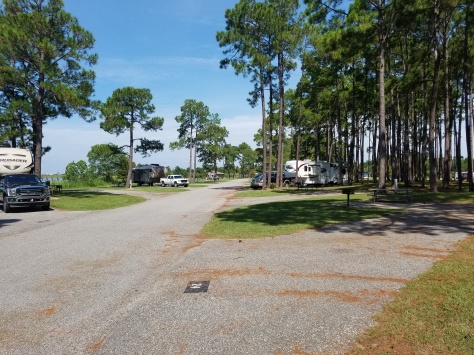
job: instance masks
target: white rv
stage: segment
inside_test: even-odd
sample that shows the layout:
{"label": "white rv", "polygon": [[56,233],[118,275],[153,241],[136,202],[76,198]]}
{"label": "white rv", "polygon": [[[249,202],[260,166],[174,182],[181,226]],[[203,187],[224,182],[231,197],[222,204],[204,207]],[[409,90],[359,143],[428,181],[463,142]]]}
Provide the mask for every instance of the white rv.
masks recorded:
{"label": "white rv", "polygon": [[285,162],[284,166],[283,179],[282,177],[283,185],[284,185],[288,187],[289,186],[294,184],[300,170],[304,165],[309,163],[312,161],[310,160],[291,160],[286,162]]}
{"label": "white rv", "polygon": [[325,161],[321,161],[312,161],[305,163],[300,166],[298,171],[298,175],[295,182],[295,185],[302,186],[321,186],[335,184],[339,184],[339,165],[335,163],[329,163]]}
{"label": "white rv", "polygon": [[299,169],[295,184],[298,186],[322,186],[328,184],[327,173],[327,164],[329,163],[318,161],[312,161],[302,165]]}

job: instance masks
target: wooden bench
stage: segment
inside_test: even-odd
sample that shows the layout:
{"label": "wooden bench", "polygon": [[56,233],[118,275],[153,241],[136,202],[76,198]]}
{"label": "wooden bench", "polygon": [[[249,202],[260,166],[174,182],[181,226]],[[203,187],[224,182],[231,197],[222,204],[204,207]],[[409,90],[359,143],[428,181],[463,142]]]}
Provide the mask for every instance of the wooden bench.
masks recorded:
{"label": "wooden bench", "polygon": [[412,195],[413,190],[409,189],[403,189],[399,188],[397,189],[373,189],[369,190],[369,195],[373,197],[373,202],[377,202],[377,200],[382,201],[400,201],[409,202]]}

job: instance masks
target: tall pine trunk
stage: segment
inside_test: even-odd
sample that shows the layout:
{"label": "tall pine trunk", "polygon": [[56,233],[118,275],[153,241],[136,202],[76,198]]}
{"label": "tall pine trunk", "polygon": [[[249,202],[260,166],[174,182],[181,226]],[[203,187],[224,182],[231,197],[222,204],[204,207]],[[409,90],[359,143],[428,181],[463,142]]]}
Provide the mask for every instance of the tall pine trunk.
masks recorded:
{"label": "tall pine trunk", "polygon": [[437,192],[437,164],[435,154],[435,136],[437,112],[437,103],[440,69],[440,64],[441,60],[439,39],[438,35],[440,26],[440,5],[439,0],[435,0],[434,11],[434,25],[433,34],[434,58],[434,63],[433,82],[430,100],[430,114],[429,137],[429,154],[430,176],[430,190],[433,192]]}

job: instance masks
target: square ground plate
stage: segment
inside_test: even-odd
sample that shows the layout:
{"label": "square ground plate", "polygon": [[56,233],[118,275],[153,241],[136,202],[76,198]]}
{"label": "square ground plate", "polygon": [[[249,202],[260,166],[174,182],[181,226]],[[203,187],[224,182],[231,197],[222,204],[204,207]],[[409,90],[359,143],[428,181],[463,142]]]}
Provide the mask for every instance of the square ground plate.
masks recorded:
{"label": "square ground plate", "polygon": [[209,287],[210,281],[189,281],[185,290],[184,293],[194,293],[207,292]]}

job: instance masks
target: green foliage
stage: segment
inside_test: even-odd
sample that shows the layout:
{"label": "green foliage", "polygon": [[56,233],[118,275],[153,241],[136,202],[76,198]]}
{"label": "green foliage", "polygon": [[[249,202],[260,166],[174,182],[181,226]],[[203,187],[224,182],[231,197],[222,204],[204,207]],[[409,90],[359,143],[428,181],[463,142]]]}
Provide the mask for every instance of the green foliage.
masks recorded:
{"label": "green foliage", "polygon": [[242,176],[246,176],[250,177],[255,171],[257,167],[257,152],[253,149],[246,143],[241,143],[238,147],[239,153],[239,157],[240,171]]}
{"label": "green foliage", "polygon": [[203,124],[210,116],[209,108],[202,102],[191,99],[186,99],[181,109],[181,114],[175,117],[175,121],[180,125],[178,129],[178,141],[171,143],[170,147],[172,150],[181,148],[192,149],[197,139],[197,136],[203,128]]}
{"label": "green foliage", "polygon": [[202,235],[213,238],[246,238],[250,239],[290,234],[301,230],[319,228],[325,225],[346,222],[359,219],[370,218],[396,213],[395,209],[367,208],[347,208],[342,202],[345,196],[327,198],[309,199],[258,204],[216,213],[208,224],[201,231]]}
{"label": "green foliage", "polygon": [[169,174],[181,175],[186,178],[190,178],[189,177],[188,175],[189,171],[178,166],[177,166],[173,169],[168,171]]}
{"label": "green foliage", "polygon": [[130,87],[126,87],[121,89],[116,89],[113,93],[101,107],[102,116],[104,120],[99,126],[105,131],[117,135],[123,134],[127,131],[132,132],[137,125],[141,126],[146,131],[156,131],[161,130],[164,120],[158,117],[148,117],[155,112],[155,107],[151,103],[152,95],[149,89],[138,89]]}
{"label": "green foliage", "polygon": [[239,148],[230,144],[226,144],[223,148],[224,168],[224,172],[228,174],[229,176],[233,175],[237,172],[236,161],[238,160],[239,154]]}
{"label": "green foliage", "polygon": [[212,171],[217,171],[217,161],[224,158],[225,148],[225,139],[228,135],[228,130],[220,125],[220,120],[217,114],[215,115],[211,115],[203,124],[202,129],[197,136],[197,142],[199,150],[198,157],[199,155],[199,161],[203,163],[203,165],[212,167]]}
{"label": "green foliage", "polygon": [[164,119],[159,117],[150,117],[149,115],[154,113],[155,107],[151,103],[152,95],[149,89],[138,89],[130,87],[126,87],[121,89],[116,89],[113,93],[101,107],[102,118],[104,119],[99,126],[106,132],[119,135],[129,131],[129,159],[126,183],[126,187],[129,187],[133,163],[134,141],[139,139],[140,143],[134,150],[138,152],[145,156],[152,152],[157,152],[163,150],[163,144],[157,140],[149,140],[145,138],[134,138],[134,131],[137,126],[141,126],[146,131],[157,131],[162,129]]}
{"label": "green foliage", "polygon": [[[266,107],[265,89],[270,90],[269,114],[271,122],[273,118],[274,106],[273,97],[279,96],[279,119],[276,125],[278,138],[276,151],[279,163],[283,164],[283,145],[285,104],[284,100],[285,86],[291,71],[295,69],[296,65],[294,60],[297,55],[297,48],[303,37],[301,18],[298,14],[299,0],[267,0],[263,1],[249,0],[241,0],[231,9],[226,10],[226,30],[218,32],[216,36],[219,46],[225,48],[223,52],[226,57],[220,63],[221,68],[227,68],[230,64],[234,69],[236,74],[241,74],[252,77],[253,89],[248,100],[251,106],[255,107],[260,99],[262,107],[262,135],[260,141],[265,154],[270,151],[270,163],[272,159],[271,149],[267,150],[267,130],[265,126],[266,118],[265,105]],[[270,134],[274,133],[270,127]],[[265,156],[263,161],[267,161]]]}
{"label": "green foliage", "polygon": [[107,182],[113,182],[114,180],[125,181],[126,177],[127,177],[128,161],[127,155],[116,145],[110,143],[108,144],[104,144],[94,145],[88,153],[87,156],[89,164],[89,171],[95,176],[102,179]]}
{"label": "green foliage", "polygon": [[[209,108],[202,102],[191,99],[186,99],[181,109],[181,114],[175,117],[176,122],[179,124],[178,133],[178,141],[172,142],[170,144],[170,149],[172,150],[185,148],[190,150],[189,180],[196,176],[191,175],[193,168],[193,149],[195,158],[200,154],[196,151],[203,145],[199,145],[200,134],[204,130],[203,126],[210,116]],[[194,172],[197,167],[194,165]]]}
{"label": "green foliage", "polygon": [[72,162],[67,165],[63,177],[64,180],[69,182],[74,183],[88,184],[92,179],[92,174],[88,167],[86,162],[83,160],[81,160],[76,163]]}
{"label": "green foliage", "polygon": [[76,114],[89,121],[94,120],[97,102],[91,100],[95,76],[94,72],[84,67],[96,64],[98,55],[88,53],[95,43],[92,34],[81,27],[76,18],[64,11],[62,0],[4,0],[0,13],[0,71],[2,75],[0,81],[0,124],[5,127],[1,135],[13,142],[19,139],[24,143],[33,143],[35,160],[35,173],[41,176],[41,158],[45,150],[42,146],[42,126],[48,119],[60,116],[69,117]]}
{"label": "green foliage", "polygon": [[106,192],[72,191],[63,190],[62,192],[54,196],[54,197],[51,201],[51,206],[55,209],[74,211],[81,211],[104,210],[117,208],[144,202],[145,198],[137,196],[133,196],[121,193],[122,194],[115,194]]}

